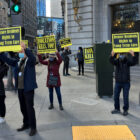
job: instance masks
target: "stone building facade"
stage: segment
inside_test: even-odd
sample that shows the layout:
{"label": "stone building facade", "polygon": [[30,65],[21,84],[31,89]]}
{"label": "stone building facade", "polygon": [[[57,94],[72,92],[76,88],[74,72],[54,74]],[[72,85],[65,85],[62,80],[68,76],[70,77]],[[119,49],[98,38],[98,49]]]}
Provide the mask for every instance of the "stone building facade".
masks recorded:
{"label": "stone building facade", "polygon": [[[67,31],[66,36],[68,36],[72,38],[72,42],[73,44],[71,48],[74,52],[75,51],[77,50],[79,46],[85,47],[89,47],[94,45],[96,43],[100,43],[108,41],[106,40],[111,40],[112,32],[116,31],[120,32],[124,30],[122,28],[121,31],[117,30],[113,30],[113,26],[115,26],[114,22],[116,18],[116,21],[118,17],[113,17],[119,13],[124,15],[125,16],[119,19],[120,21],[125,17],[131,13],[135,14],[136,15],[130,15],[133,17],[137,17],[133,20],[136,20],[136,25],[134,30],[130,29],[127,30],[127,32],[140,32],[140,28],[137,26],[140,25],[140,3],[136,0],[87,0],[80,0],[80,5],[79,12],[78,16],[82,17],[80,24],[81,24],[82,30],[78,31],[79,28],[77,23],[74,20],[74,11],[72,5],[72,0],[67,0],[67,8],[65,13],[67,14],[67,18],[65,18],[67,26],[66,24]],[[123,6],[124,4],[125,6],[123,7],[128,8],[129,6],[129,9],[128,9],[124,12],[120,10]],[[121,11],[115,11],[115,13],[113,13],[114,9],[118,9]],[[114,7],[118,5],[121,5],[118,7]],[[136,9],[137,9],[137,13],[136,14]]]}
{"label": "stone building facade", "polygon": [[8,4],[6,0],[0,0],[0,26],[1,28],[9,26],[8,25],[8,17],[7,13],[8,9]]}

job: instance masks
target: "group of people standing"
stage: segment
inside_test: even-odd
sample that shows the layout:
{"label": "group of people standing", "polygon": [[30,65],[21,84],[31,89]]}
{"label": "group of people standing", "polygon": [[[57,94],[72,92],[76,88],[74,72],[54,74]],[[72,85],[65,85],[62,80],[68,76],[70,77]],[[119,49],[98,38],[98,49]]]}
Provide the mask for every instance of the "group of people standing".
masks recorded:
{"label": "group of people standing", "polygon": [[[5,102],[5,93],[3,79],[4,75],[5,75],[8,68],[7,64],[11,66],[16,66],[17,69],[15,74],[17,78],[16,79],[15,78],[18,91],[18,96],[20,107],[21,112],[23,116],[23,125],[19,128],[16,130],[19,132],[25,130],[29,128],[31,129],[29,135],[33,136],[37,133],[36,118],[34,106],[34,90],[37,88],[36,75],[35,67],[36,63],[36,59],[32,52],[27,48],[23,42],[21,42],[21,51],[17,54],[20,56],[16,59],[12,59],[8,57],[4,53],[0,53],[0,123],[4,122],[5,120],[6,109]],[[129,101],[130,77],[130,66],[132,66],[136,64],[136,58],[134,52],[132,51],[128,52],[131,54],[132,58],[128,60],[128,56],[126,53],[120,54],[116,54],[112,51],[110,58],[110,62],[114,65],[116,66],[115,75],[116,83],[115,88],[114,99],[115,103],[114,105],[114,109],[112,112],[112,114],[120,113],[120,105],[119,98],[121,90],[122,88],[123,90],[124,104],[123,110],[124,109],[123,115],[127,115],[128,113],[129,105]],[[50,105],[48,109],[52,109],[54,108],[53,99],[53,90],[55,89],[57,96],[60,110],[63,110],[61,91],[61,81],[59,72],[60,64],[64,61],[63,75],[65,76],[69,76],[70,75],[68,71],[69,63],[69,56],[67,55],[71,54],[71,52],[68,47],[63,51],[62,56],[62,58],[57,50],[56,53],[51,53],[49,54],[49,58],[47,60],[43,60],[41,54],[38,54],[38,57],[41,64],[48,66],[48,72],[46,86],[47,86],[49,91]],[[81,68],[82,70],[82,75],[84,75],[84,60],[83,51],[82,47],[79,47],[77,55],[77,59],[79,71],[78,75],[81,75]]]}
{"label": "group of people standing", "polygon": [[[8,69],[8,65],[12,66],[16,68],[15,72],[15,81],[16,89],[18,89],[18,96],[20,107],[21,112],[23,116],[23,123],[21,127],[17,129],[18,132],[23,131],[30,128],[30,132],[29,134],[30,136],[34,136],[37,132],[36,123],[36,118],[34,106],[34,94],[35,94],[34,90],[37,88],[36,75],[35,67],[36,63],[36,59],[32,52],[27,48],[23,42],[21,42],[21,50],[18,54],[18,58],[10,58],[4,53],[0,53],[0,123],[6,122],[5,121],[6,108],[5,103],[5,90],[4,86],[3,79]],[[62,99],[60,85],[61,87],[61,81],[59,71],[60,65],[62,62],[62,58],[59,53],[57,50],[56,53],[50,53],[49,56],[48,60],[43,60],[41,54],[38,54],[38,57],[41,64],[49,66],[48,67],[48,71],[47,80],[46,86],[47,86],[49,91],[50,105],[48,109],[52,109],[54,108],[53,99],[53,91],[55,87],[55,89],[57,96],[60,110],[63,110]],[[71,52],[68,48],[66,48],[63,56],[64,58],[64,76],[66,76],[70,75],[68,72],[69,63],[69,59],[68,55],[72,53]],[[80,58],[79,56],[78,54],[78,58]]]}

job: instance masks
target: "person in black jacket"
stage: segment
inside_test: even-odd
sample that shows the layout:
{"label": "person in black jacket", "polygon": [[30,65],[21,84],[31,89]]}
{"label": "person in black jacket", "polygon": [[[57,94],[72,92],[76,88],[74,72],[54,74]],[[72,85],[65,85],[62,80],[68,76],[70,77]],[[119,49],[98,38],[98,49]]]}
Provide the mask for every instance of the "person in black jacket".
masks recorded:
{"label": "person in black jacket", "polygon": [[79,74],[77,75],[81,75],[81,67],[82,69],[82,75],[84,75],[84,60],[83,51],[82,47],[79,47],[77,55],[77,59],[78,63]]}
{"label": "person in black jacket", "polygon": [[69,71],[68,73],[69,65],[69,56],[67,56],[71,54],[71,50],[69,50],[69,47],[65,47],[64,52],[63,50],[62,57],[64,62],[63,71],[63,75],[66,76],[70,76]]}
{"label": "person in black jacket", "polygon": [[37,131],[36,128],[36,119],[34,105],[34,91],[37,87],[36,78],[36,74],[35,69],[36,59],[31,51],[31,50],[28,49],[22,41],[21,44],[22,49],[20,53],[19,54],[20,61],[15,59],[11,59],[6,56],[7,55],[2,54],[0,55],[0,59],[8,64],[12,66],[16,66],[18,62],[18,69],[16,74],[17,79],[16,79],[18,91],[18,95],[20,106],[21,112],[23,116],[23,126],[22,124],[21,128],[17,129],[18,132],[22,131],[26,129],[31,128],[29,135],[31,136],[35,135]]}
{"label": "person in black jacket", "polygon": [[4,87],[3,78],[7,72],[8,70],[8,65],[7,67],[1,59],[0,62],[0,124],[5,122],[5,118],[4,120],[6,112],[5,100],[6,96],[5,95],[5,91]]}
{"label": "person in black jacket", "polygon": [[[129,98],[130,82],[130,66],[132,66],[136,65],[137,59],[137,58],[134,53],[133,51],[128,52],[130,53],[132,57],[130,58],[128,58],[128,54],[126,53],[119,54],[115,54],[114,51],[112,51],[110,59],[110,61],[114,66],[115,64],[115,78],[116,84],[115,82],[114,99],[114,103],[115,101],[114,105],[115,109],[110,113],[115,114],[120,113],[120,102],[119,100],[121,89],[123,89],[123,98],[124,102],[123,111],[124,109],[123,114],[124,116],[128,115],[129,103]],[[118,59],[117,57],[118,55]]]}

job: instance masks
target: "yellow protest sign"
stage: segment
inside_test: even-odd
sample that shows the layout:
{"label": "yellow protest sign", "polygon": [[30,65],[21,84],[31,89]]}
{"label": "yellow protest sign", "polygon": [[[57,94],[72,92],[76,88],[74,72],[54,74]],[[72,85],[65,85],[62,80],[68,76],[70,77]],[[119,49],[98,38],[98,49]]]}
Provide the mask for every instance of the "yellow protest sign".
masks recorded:
{"label": "yellow protest sign", "polygon": [[39,37],[35,38],[37,39],[37,44],[38,52],[43,54],[44,53],[49,53],[56,52],[56,43],[55,36],[53,35],[49,36]]}
{"label": "yellow protest sign", "polygon": [[62,48],[67,47],[72,45],[71,39],[69,38],[66,38],[59,40],[61,47]]}
{"label": "yellow protest sign", "polygon": [[0,52],[13,51],[21,50],[20,42],[21,40],[21,27],[12,27],[8,28],[0,28]]}
{"label": "yellow protest sign", "polygon": [[93,47],[88,47],[90,48],[84,48],[84,52],[82,53],[84,53],[84,57],[85,63],[94,63],[94,58],[93,51]]}
{"label": "yellow protest sign", "polygon": [[114,52],[118,53],[129,52],[131,50],[133,50],[135,52],[140,52],[139,37],[139,33],[122,33],[118,34],[112,34],[112,45]]}
{"label": "yellow protest sign", "polygon": [[24,41],[24,43],[28,49],[28,40],[22,40],[23,43]]}

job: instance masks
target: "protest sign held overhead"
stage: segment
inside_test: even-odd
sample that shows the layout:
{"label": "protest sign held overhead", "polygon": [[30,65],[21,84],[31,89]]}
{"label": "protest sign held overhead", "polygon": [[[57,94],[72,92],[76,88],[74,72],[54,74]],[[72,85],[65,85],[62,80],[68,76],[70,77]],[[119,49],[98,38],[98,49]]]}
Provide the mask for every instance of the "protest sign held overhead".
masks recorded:
{"label": "protest sign held overhead", "polygon": [[140,52],[139,39],[139,33],[121,33],[119,34],[112,34],[112,43],[114,52],[121,53],[126,52],[130,52],[128,51],[133,50],[135,52]]}
{"label": "protest sign held overhead", "polygon": [[0,28],[0,52],[13,51],[20,51],[21,49],[20,43],[21,41],[21,27],[11,27],[9,28]]}
{"label": "protest sign held overhead", "polygon": [[38,52],[41,53],[49,53],[56,52],[56,43],[55,36],[53,35],[49,36],[39,37],[37,37],[37,42]]}
{"label": "protest sign held overhead", "polygon": [[94,63],[94,58],[93,51],[93,47],[88,47],[90,48],[84,48],[84,53],[83,51],[84,55],[84,59],[85,63]]}
{"label": "protest sign held overhead", "polygon": [[61,47],[62,48],[67,47],[72,45],[71,39],[69,38],[66,38],[59,40]]}

